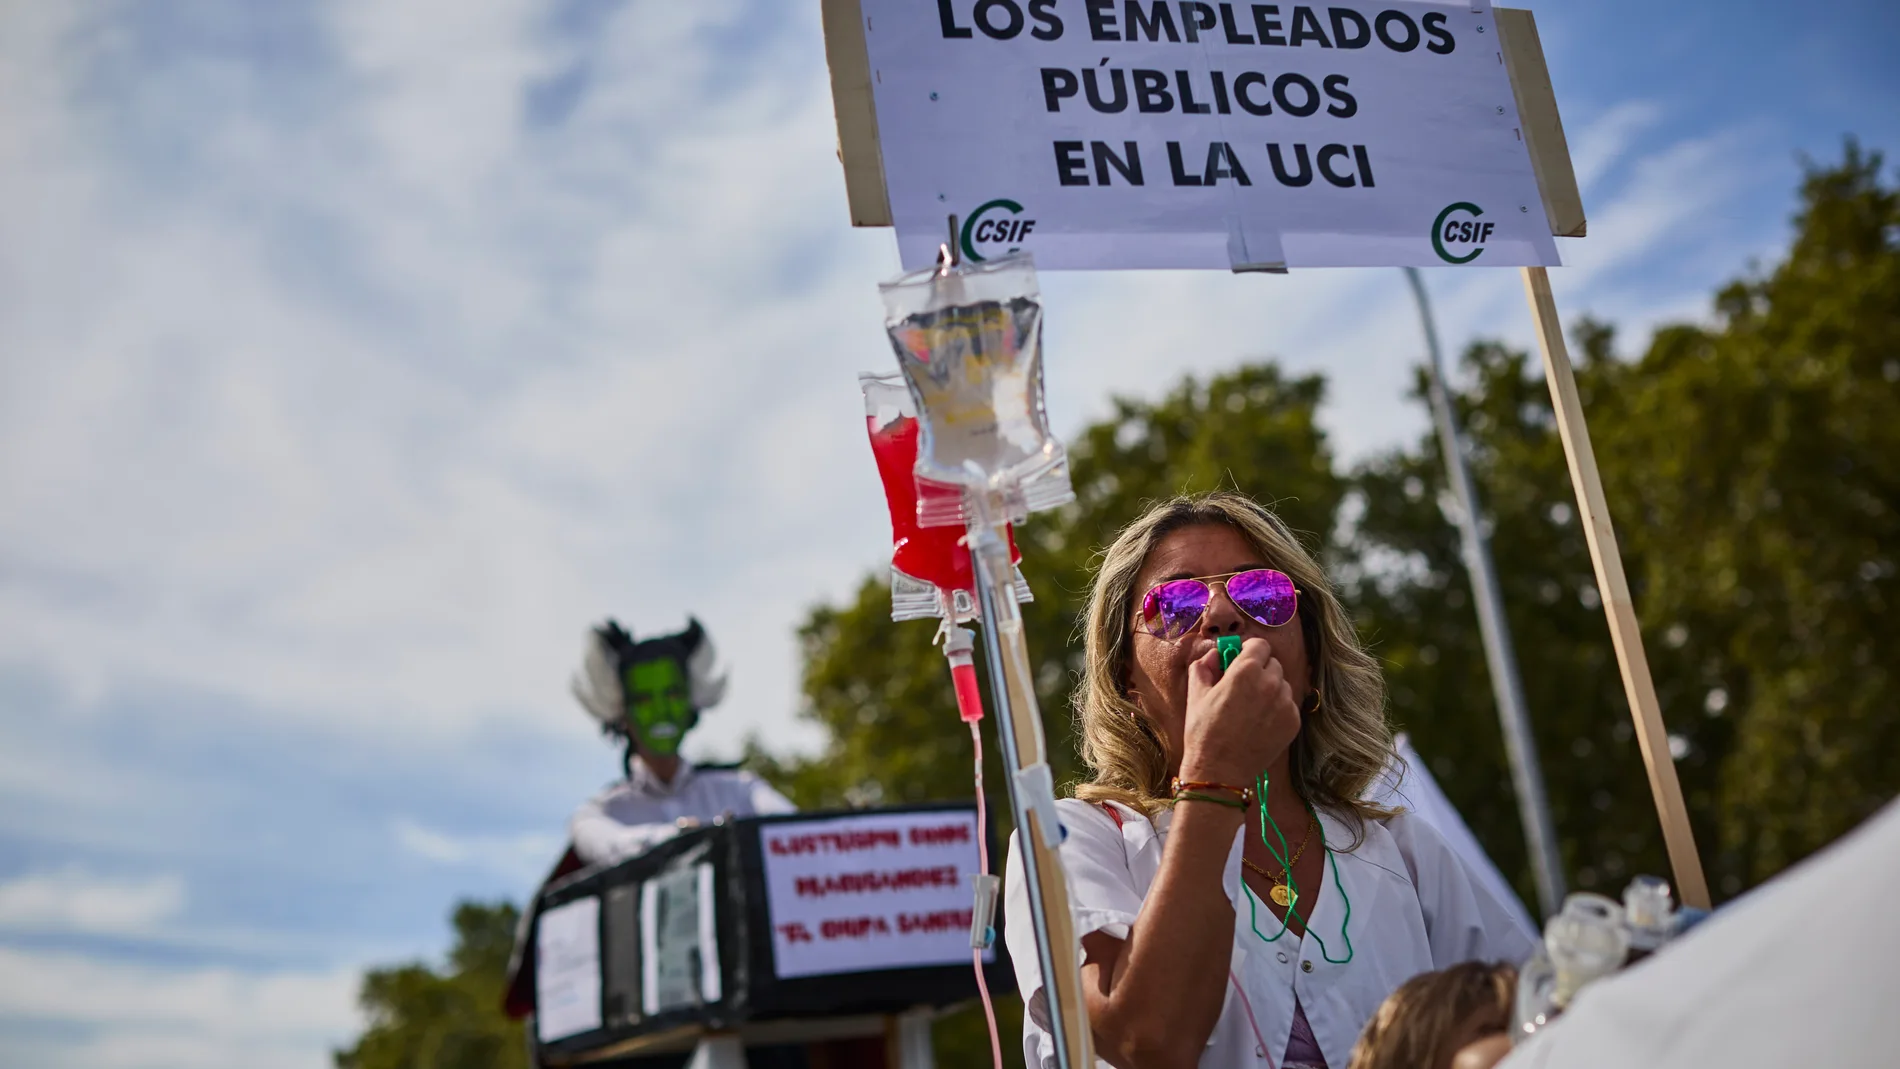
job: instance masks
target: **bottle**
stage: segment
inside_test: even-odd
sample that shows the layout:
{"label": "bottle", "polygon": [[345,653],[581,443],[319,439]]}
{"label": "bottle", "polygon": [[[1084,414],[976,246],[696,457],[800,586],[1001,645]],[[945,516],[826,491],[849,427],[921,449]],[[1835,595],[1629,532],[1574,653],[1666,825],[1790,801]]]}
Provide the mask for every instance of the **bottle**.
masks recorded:
{"label": "bottle", "polygon": [[1567,895],[1561,912],[1546,923],[1543,949],[1521,968],[1515,1007],[1514,1042],[1521,1041],[1561,1014],[1585,985],[1620,968],[1627,956],[1630,938],[1621,906],[1607,897],[1586,891]]}
{"label": "bottle", "polygon": [[1672,937],[1676,921],[1669,882],[1658,877],[1638,874],[1623,891],[1624,916],[1629,935],[1629,950],[1626,964],[1634,964],[1653,953]]}
{"label": "bottle", "polygon": [[1566,1006],[1585,985],[1620,968],[1626,959],[1629,946],[1629,933],[1625,927],[1622,907],[1606,896],[1589,892],[1578,892],[1567,895],[1562,912],[1546,924],[1545,941],[1554,972],[1554,997],[1559,1006]]}
{"label": "bottle", "polygon": [[1523,1041],[1561,1013],[1551,994],[1554,987],[1554,971],[1547,953],[1541,947],[1534,955],[1520,966],[1514,1006],[1514,1027],[1511,1033],[1513,1045]]}

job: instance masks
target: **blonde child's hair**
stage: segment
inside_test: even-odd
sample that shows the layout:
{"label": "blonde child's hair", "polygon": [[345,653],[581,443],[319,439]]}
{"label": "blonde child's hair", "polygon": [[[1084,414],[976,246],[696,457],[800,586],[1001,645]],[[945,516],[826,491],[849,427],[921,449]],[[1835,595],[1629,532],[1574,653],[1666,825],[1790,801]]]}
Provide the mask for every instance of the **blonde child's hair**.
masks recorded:
{"label": "blonde child's hair", "polygon": [[1516,983],[1516,969],[1509,964],[1472,961],[1413,977],[1389,995],[1364,1028],[1353,1049],[1347,1069],[1449,1069],[1460,1049],[1475,1040],[1509,1030]]}

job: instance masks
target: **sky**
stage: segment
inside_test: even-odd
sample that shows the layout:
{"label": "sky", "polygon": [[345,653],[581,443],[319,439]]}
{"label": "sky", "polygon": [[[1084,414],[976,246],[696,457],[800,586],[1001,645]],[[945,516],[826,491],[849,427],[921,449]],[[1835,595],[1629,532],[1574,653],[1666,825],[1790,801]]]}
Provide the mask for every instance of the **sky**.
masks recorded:
{"label": "sky", "polygon": [[[897,272],[891,232],[849,227],[815,0],[406,0],[0,3],[0,1064],[31,1069],[317,1068],[360,1027],[354,992],[364,966],[441,954],[455,898],[523,897],[560,849],[566,813],[617,774],[617,758],[565,691],[587,625],[611,613],[643,635],[703,620],[732,670],[732,690],[688,748],[732,756],[750,732],[779,750],[813,751],[823,738],[798,718],[796,624],[888,561],[888,527],[863,432],[854,372],[888,365],[875,284]],[[1874,0],[1809,5],[1603,0],[1535,7],[1589,217],[1589,238],[1560,242],[1559,308],[1614,321],[1627,354],[1659,323],[1706,318],[1712,289],[1784,248],[1801,158],[1837,159],[1844,134],[1900,151],[1900,8]],[[1045,274],[1049,412],[1070,433],[1128,396],[1267,356],[1329,376],[1323,425],[1347,463],[1415,439],[1427,422],[1406,391],[1423,346],[1397,270],[1213,273]],[[1447,345],[1493,336],[1528,347],[1531,327],[1514,271],[1428,272]]]}

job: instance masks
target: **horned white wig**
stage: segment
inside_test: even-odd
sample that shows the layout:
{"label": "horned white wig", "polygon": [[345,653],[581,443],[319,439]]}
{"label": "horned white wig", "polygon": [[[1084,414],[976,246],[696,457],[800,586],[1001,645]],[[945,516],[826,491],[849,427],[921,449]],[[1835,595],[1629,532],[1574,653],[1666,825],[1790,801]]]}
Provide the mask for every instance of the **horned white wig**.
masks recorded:
{"label": "horned white wig", "polygon": [[684,631],[637,641],[612,618],[589,630],[585,642],[582,664],[571,679],[571,691],[581,705],[609,734],[626,734],[624,678],[626,669],[637,662],[670,656],[684,661],[689,681],[689,699],[696,712],[716,706],[725,696],[729,675],[716,670],[716,650],[702,625],[691,617]]}

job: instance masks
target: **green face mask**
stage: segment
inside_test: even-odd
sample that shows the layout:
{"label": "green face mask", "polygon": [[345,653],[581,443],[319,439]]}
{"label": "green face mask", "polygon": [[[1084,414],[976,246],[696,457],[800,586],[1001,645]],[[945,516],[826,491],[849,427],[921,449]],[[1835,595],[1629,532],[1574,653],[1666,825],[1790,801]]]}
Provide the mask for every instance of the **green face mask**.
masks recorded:
{"label": "green face mask", "polygon": [[629,727],[644,746],[655,753],[669,756],[677,752],[685,734],[693,725],[697,715],[691,704],[688,680],[682,663],[669,657],[635,663],[624,671],[624,687]]}

